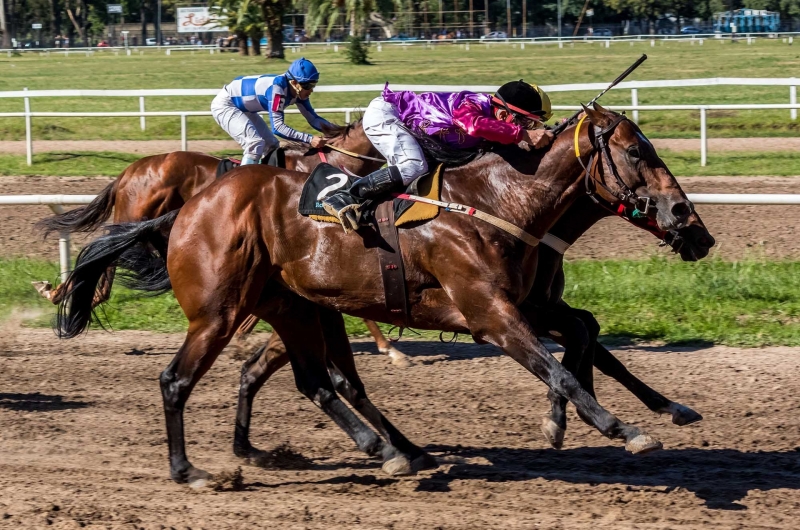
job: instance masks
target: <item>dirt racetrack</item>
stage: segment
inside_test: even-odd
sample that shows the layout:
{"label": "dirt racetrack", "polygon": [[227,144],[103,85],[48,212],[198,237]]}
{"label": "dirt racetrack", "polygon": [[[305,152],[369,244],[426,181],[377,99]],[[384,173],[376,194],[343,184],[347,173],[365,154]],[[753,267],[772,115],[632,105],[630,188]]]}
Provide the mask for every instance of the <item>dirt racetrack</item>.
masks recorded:
{"label": "dirt racetrack", "polygon": [[[748,206],[698,205],[697,210],[718,242],[711,255],[728,259],[741,259],[745,257],[766,257],[771,259],[800,258],[800,241],[792,227],[800,225],[800,206]],[[649,234],[632,228],[628,223],[615,218],[601,220],[567,254],[567,259],[640,258],[659,253],[668,253],[669,249],[658,249],[656,240]],[[58,262],[58,246],[55,240],[44,241],[33,229],[34,222],[52,213],[46,206],[0,207],[0,257],[22,256],[43,258],[54,262]],[[800,177],[688,177],[679,180],[686,193],[800,193]],[[107,178],[77,177],[1,177],[0,182],[0,194],[96,194],[112,180]],[[72,239],[74,250],[79,249],[85,239],[79,236]]]}
{"label": "dirt racetrack", "polygon": [[303,458],[293,458],[296,469],[266,469],[244,465],[232,456],[231,445],[240,361],[226,351],[198,386],[187,409],[188,450],[194,463],[212,472],[231,472],[242,464],[242,484],[217,491],[193,491],[168,480],[166,439],[157,379],[183,337],[139,332],[94,333],[70,342],[57,342],[49,331],[8,328],[0,338],[0,528],[268,528],[469,529],[554,528],[797,528],[800,503],[800,384],[795,376],[800,366],[797,348],[746,350],[722,347],[691,349],[620,347],[613,350],[630,369],[664,394],[701,412],[706,418],[699,424],[680,428],[651,413],[620,387],[599,376],[599,400],[623,419],[644,427],[664,442],[664,451],[639,457],[626,454],[619,443],[606,440],[571,414],[564,451],[548,449],[537,427],[546,408],[545,386],[491,346],[403,341],[402,347],[417,363],[409,369],[394,368],[366,342],[356,343],[357,363],[373,399],[412,440],[427,447],[440,461],[439,469],[404,478],[383,476],[378,462],[366,459],[331,421],[295,391],[290,370],[281,370],[256,399],[253,440],[267,450],[286,443]]}

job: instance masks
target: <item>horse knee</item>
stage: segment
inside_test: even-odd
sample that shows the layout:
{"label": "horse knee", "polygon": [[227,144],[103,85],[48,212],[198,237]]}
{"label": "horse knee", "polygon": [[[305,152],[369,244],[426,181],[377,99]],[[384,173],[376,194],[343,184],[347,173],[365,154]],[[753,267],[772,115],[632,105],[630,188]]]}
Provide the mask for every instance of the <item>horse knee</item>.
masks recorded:
{"label": "horse knee", "polygon": [[575,316],[581,320],[587,332],[592,339],[596,340],[600,332],[600,326],[593,314],[590,311],[579,309],[575,311]]}
{"label": "horse knee", "polygon": [[189,384],[185,379],[178,376],[172,367],[168,367],[159,375],[159,381],[165,409],[170,410],[182,410],[188,397],[188,392]]}

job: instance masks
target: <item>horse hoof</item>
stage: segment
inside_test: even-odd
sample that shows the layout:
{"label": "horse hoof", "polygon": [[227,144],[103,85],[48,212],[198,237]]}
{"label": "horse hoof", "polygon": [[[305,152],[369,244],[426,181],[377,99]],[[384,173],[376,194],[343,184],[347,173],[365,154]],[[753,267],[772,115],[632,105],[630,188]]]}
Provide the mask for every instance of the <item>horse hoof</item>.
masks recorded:
{"label": "horse hoof", "polygon": [[674,402],[658,412],[663,413],[671,414],[673,424],[680,426],[689,425],[700,421],[703,419],[702,415],[698,413],[690,408]]}
{"label": "horse hoof", "polygon": [[663,444],[652,436],[642,433],[626,443],[625,447],[627,451],[633,454],[644,454],[658,450],[663,449]]}
{"label": "horse hoof", "polygon": [[392,365],[402,368],[408,368],[414,364],[412,360],[408,356],[391,346],[387,348],[380,349],[380,352],[389,356]]}
{"label": "horse hoof", "polygon": [[31,283],[34,288],[41,296],[50,301],[52,297],[52,293],[53,285],[48,281],[32,281]]}
{"label": "horse hoof", "polygon": [[429,470],[438,468],[438,463],[434,457],[427,453],[423,453],[423,454],[414,459],[411,464],[411,468],[414,473],[424,470]]}
{"label": "horse hoof", "polygon": [[542,420],[541,427],[542,432],[552,447],[557,450],[562,448],[565,434],[565,429],[562,428],[548,417],[544,417]]}
{"label": "horse hoof", "polygon": [[390,476],[414,475],[414,471],[411,463],[408,458],[402,455],[399,455],[383,463],[382,470]]}
{"label": "horse hoof", "polygon": [[190,482],[188,484],[189,487],[194,490],[199,490],[207,488],[209,485],[209,479],[201,478],[202,479],[197,479]]}

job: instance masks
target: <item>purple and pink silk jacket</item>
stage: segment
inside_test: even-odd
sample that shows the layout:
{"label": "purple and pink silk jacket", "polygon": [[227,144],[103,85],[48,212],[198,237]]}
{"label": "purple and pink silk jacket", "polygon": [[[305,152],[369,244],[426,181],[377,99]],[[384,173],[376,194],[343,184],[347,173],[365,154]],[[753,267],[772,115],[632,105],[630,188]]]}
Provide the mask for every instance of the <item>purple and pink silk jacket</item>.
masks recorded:
{"label": "purple and pink silk jacket", "polygon": [[400,120],[411,130],[418,131],[437,138],[444,143],[457,148],[473,148],[483,140],[505,144],[519,143],[523,139],[524,129],[516,124],[504,122],[495,118],[491,104],[491,96],[487,94],[478,94],[466,91],[453,93],[436,93],[432,92],[416,94],[410,91],[401,91],[395,92],[389,89],[387,84],[383,92],[383,99],[397,109]]}

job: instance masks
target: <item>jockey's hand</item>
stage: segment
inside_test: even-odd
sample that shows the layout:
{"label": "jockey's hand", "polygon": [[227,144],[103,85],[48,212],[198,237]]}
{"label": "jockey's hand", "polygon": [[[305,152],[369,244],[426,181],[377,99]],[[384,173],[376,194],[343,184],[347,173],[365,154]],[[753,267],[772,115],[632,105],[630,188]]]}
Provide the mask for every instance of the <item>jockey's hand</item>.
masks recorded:
{"label": "jockey's hand", "polygon": [[310,144],[313,148],[320,148],[325,146],[327,142],[324,137],[318,136],[314,136],[316,137],[312,137]]}
{"label": "jockey's hand", "polygon": [[535,149],[540,149],[549,145],[552,141],[554,136],[551,131],[543,129],[525,130],[525,142]]}

